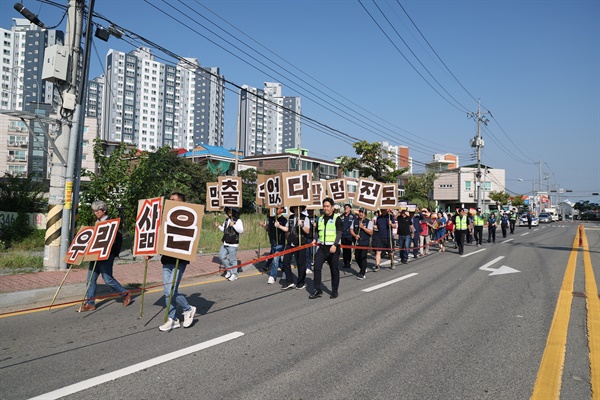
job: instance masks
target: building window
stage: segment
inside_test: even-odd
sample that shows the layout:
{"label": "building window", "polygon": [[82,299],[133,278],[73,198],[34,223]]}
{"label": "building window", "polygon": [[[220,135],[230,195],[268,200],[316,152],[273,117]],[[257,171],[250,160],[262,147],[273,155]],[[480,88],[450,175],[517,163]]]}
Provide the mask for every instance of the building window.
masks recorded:
{"label": "building window", "polygon": [[471,191],[471,181],[465,181],[465,190],[467,191]]}

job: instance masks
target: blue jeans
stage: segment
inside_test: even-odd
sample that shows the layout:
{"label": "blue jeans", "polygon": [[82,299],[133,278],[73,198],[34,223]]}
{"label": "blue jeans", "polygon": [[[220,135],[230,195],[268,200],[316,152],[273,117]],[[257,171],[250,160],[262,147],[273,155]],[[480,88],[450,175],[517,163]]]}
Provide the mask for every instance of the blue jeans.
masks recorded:
{"label": "blue jeans", "polygon": [[163,280],[163,292],[165,296],[165,304],[169,308],[168,317],[174,320],[176,316],[176,304],[182,307],[183,311],[189,311],[191,307],[183,294],[179,293],[178,288],[183,275],[187,266],[187,262],[183,262],[180,260],[179,262],[176,280],[170,306],[168,303],[173,280],[173,274],[175,270],[175,264],[165,264],[162,266]]}
{"label": "blue jeans", "polygon": [[233,274],[233,275],[237,275],[237,268],[231,268],[238,265],[237,264],[236,256],[238,248],[237,246],[230,246],[224,244],[221,248],[219,254],[219,258],[221,262],[225,269]]}
{"label": "blue jeans", "polygon": [[101,273],[104,281],[114,292],[122,294],[121,298],[125,295],[127,291],[113,276],[113,267],[114,257],[110,257],[109,259],[95,262],[97,263],[92,275],[93,262],[90,263],[86,282],[89,282],[89,286],[86,295],[86,299],[91,299],[86,301],[87,304],[94,305],[95,303],[94,297],[95,297],[97,285],[97,279]]}
{"label": "blue jeans", "polygon": [[409,235],[400,235],[399,237],[400,257],[401,261],[403,261],[408,260],[409,252],[409,248],[411,244],[412,240],[411,236]]}
{"label": "blue jeans", "polygon": [[[270,271],[269,276],[275,278],[277,277],[279,265],[281,260],[281,256],[279,256],[271,259],[272,261],[270,265]],[[283,250],[283,244],[279,244],[281,245],[271,246],[271,254],[273,254],[279,252]]]}

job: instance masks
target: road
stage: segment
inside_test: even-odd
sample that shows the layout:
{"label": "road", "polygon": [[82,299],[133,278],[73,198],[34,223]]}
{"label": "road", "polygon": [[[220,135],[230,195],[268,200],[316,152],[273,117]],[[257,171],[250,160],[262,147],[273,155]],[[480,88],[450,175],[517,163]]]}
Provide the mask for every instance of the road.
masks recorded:
{"label": "road", "polygon": [[[95,312],[79,314],[72,307],[0,318],[1,353],[0,357],[1,399],[53,398],[64,396],[69,399],[311,399],[527,399],[532,395],[577,232],[577,224],[559,222],[532,229],[518,228],[513,236],[482,247],[467,246],[463,258],[453,249],[375,273],[367,273],[367,279],[359,282],[350,270],[341,273],[340,298],[330,299],[327,266],[324,273],[325,297],[309,301],[307,290],[280,291],[280,284],[266,285],[266,275],[244,274],[235,283],[219,278],[193,283],[181,289],[200,313],[191,327],[162,334],[158,329],[164,315],[163,301],[158,292],[146,294],[143,319],[138,319],[140,296],[127,308],[113,301],[104,302]],[[577,252],[564,367],[560,399],[591,399],[590,356],[586,326],[587,311],[583,250]],[[600,224],[585,224],[594,275],[600,277]]]}

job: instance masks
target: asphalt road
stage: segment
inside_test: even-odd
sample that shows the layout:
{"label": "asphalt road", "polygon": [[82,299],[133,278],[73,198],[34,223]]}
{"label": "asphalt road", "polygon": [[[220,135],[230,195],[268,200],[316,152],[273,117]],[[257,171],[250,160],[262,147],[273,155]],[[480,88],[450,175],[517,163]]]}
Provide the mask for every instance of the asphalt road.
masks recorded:
{"label": "asphalt road", "polygon": [[[308,290],[280,291],[280,284],[266,285],[266,275],[247,274],[233,283],[218,278],[181,288],[198,311],[195,324],[164,334],[157,329],[164,316],[163,301],[158,292],[146,294],[143,319],[138,319],[140,296],[128,308],[109,300],[94,312],[78,314],[73,307],[0,318],[1,355],[0,360],[1,398],[14,400],[40,396],[67,387],[72,390],[67,399],[314,399],[528,399],[532,393],[578,225],[558,222],[535,229],[518,228],[510,241],[466,247],[466,257],[459,257],[453,249],[375,273],[367,273],[367,279],[359,282],[352,271],[342,269],[339,299],[329,299],[329,268],[324,269],[325,297],[309,301]],[[561,399],[586,399],[591,397],[585,297],[573,296],[561,393]],[[585,224],[594,274],[600,278],[600,224]],[[573,292],[585,292],[582,255],[579,251]],[[182,349],[184,354],[171,354]]]}

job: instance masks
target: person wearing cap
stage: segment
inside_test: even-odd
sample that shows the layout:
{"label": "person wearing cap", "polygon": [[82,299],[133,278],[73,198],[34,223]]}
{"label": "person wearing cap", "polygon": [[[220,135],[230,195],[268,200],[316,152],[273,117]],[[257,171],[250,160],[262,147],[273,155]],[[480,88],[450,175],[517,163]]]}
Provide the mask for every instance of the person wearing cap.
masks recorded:
{"label": "person wearing cap", "polygon": [[381,256],[383,249],[389,249],[390,259],[393,257],[393,251],[391,239],[391,230],[397,227],[395,218],[389,213],[387,209],[381,209],[374,225],[373,243],[373,247],[375,250],[375,265],[373,268],[373,272],[377,272],[380,268]]}
{"label": "person wearing cap", "polygon": [[332,291],[330,297],[334,299],[338,297],[339,282],[340,278],[338,266],[340,253],[339,246],[341,240],[342,228],[342,222],[340,218],[334,214],[334,200],[328,197],[323,200],[323,209],[324,215],[317,221],[317,234],[319,246],[315,256],[313,286],[313,291],[308,299],[315,299],[321,297],[323,292],[321,288],[322,270],[323,265],[326,261],[330,267]]}
{"label": "person wearing cap", "polygon": [[473,218],[473,229],[475,241],[477,247],[482,247],[483,228],[485,223],[484,215],[483,217],[481,208],[477,208],[475,216]]}
{"label": "person wearing cap", "polygon": [[490,242],[495,243],[496,235],[496,220],[495,213],[492,212],[489,217],[487,223],[488,221],[488,238],[487,242],[490,243]]}
{"label": "person wearing cap", "polygon": [[464,208],[460,208],[457,212],[454,217],[454,231],[455,239],[458,250],[459,255],[464,255],[464,243],[466,235],[470,229],[469,221]]}
{"label": "person wearing cap", "polygon": [[[353,236],[350,231],[354,223],[355,217],[354,213],[352,211],[352,206],[349,204],[344,204],[344,212],[341,216],[343,229],[342,232],[341,244],[348,246],[353,246],[355,241]],[[352,254],[352,248],[342,248],[343,262],[343,268],[347,269],[351,268]]]}
{"label": "person wearing cap", "polygon": [[[287,220],[283,215],[285,210],[282,206],[275,209],[275,216],[269,216],[266,223],[263,221],[258,222],[268,233],[271,248],[270,250],[270,254],[274,254],[283,251],[285,244],[285,232],[274,225],[276,222],[281,226],[286,226]],[[275,283],[281,259],[281,255],[268,260],[265,266],[266,270],[269,270],[269,277],[267,283],[271,284]]]}
{"label": "person wearing cap", "polygon": [[408,253],[412,240],[414,236],[414,229],[411,217],[407,213],[403,208],[400,212],[397,222],[400,253],[400,257],[401,263],[406,264],[408,260],[409,253]]}
{"label": "person wearing cap", "polygon": [[[98,275],[102,275],[104,282],[115,292],[120,294],[123,302],[123,306],[128,306],[131,301],[130,292],[121,285],[113,276],[113,267],[114,259],[119,255],[122,245],[122,235],[120,231],[117,231],[115,239],[110,251],[108,259],[96,261],[94,266],[93,262],[89,263],[88,273],[86,281],[88,286],[86,294],[86,299],[84,304],[80,309],[81,312],[91,311],[96,310],[95,299]],[[97,200],[91,204],[91,208],[98,222],[108,220],[108,208],[107,203],[101,200]]]}
{"label": "person wearing cap", "polygon": [[238,274],[237,261],[236,257],[239,244],[239,235],[244,232],[243,221],[239,218],[240,214],[238,208],[226,208],[225,210],[228,216],[222,225],[215,221],[215,226],[223,233],[222,244],[219,254],[219,260],[226,271],[225,278],[230,281],[234,281],[238,279]]}
{"label": "person wearing cap", "polygon": [[359,268],[359,272],[357,276],[359,280],[365,279],[365,277],[367,266],[367,259],[368,249],[363,247],[369,247],[373,233],[373,223],[370,219],[366,217],[366,211],[363,207],[358,210],[358,218],[354,218],[353,225],[350,231],[356,242],[356,246],[360,247],[355,249],[355,259]]}
{"label": "person wearing cap", "polygon": [[[286,236],[287,244],[285,249],[290,251],[283,256],[283,270],[286,277],[286,284],[280,289],[287,290],[295,288],[302,289],[306,287],[305,281],[306,275],[306,253],[304,250],[292,251],[302,244],[307,244],[303,240],[311,227],[305,225],[305,220],[303,220],[301,214],[303,206],[291,206],[290,210],[292,214],[289,217],[286,226],[280,226],[278,222],[274,223],[276,227],[286,232]],[[294,276],[291,270],[291,259],[295,255],[298,272],[298,278],[297,283],[294,283]]]}
{"label": "person wearing cap", "polygon": [[501,225],[502,234],[503,238],[506,238],[507,236],[507,231],[509,224],[509,217],[507,213],[505,211],[501,216],[500,227]]}
{"label": "person wearing cap", "polygon": [[416,211],[412,211],[408,214],[411,216],[413,228],[414,235],[412,237],[412,246],[413,250],[412,253],[414,259],[418,258],[419,252],[419,247],[421,230],[421,226],[420,222],[421,220],[421,216],[418,209]]}

